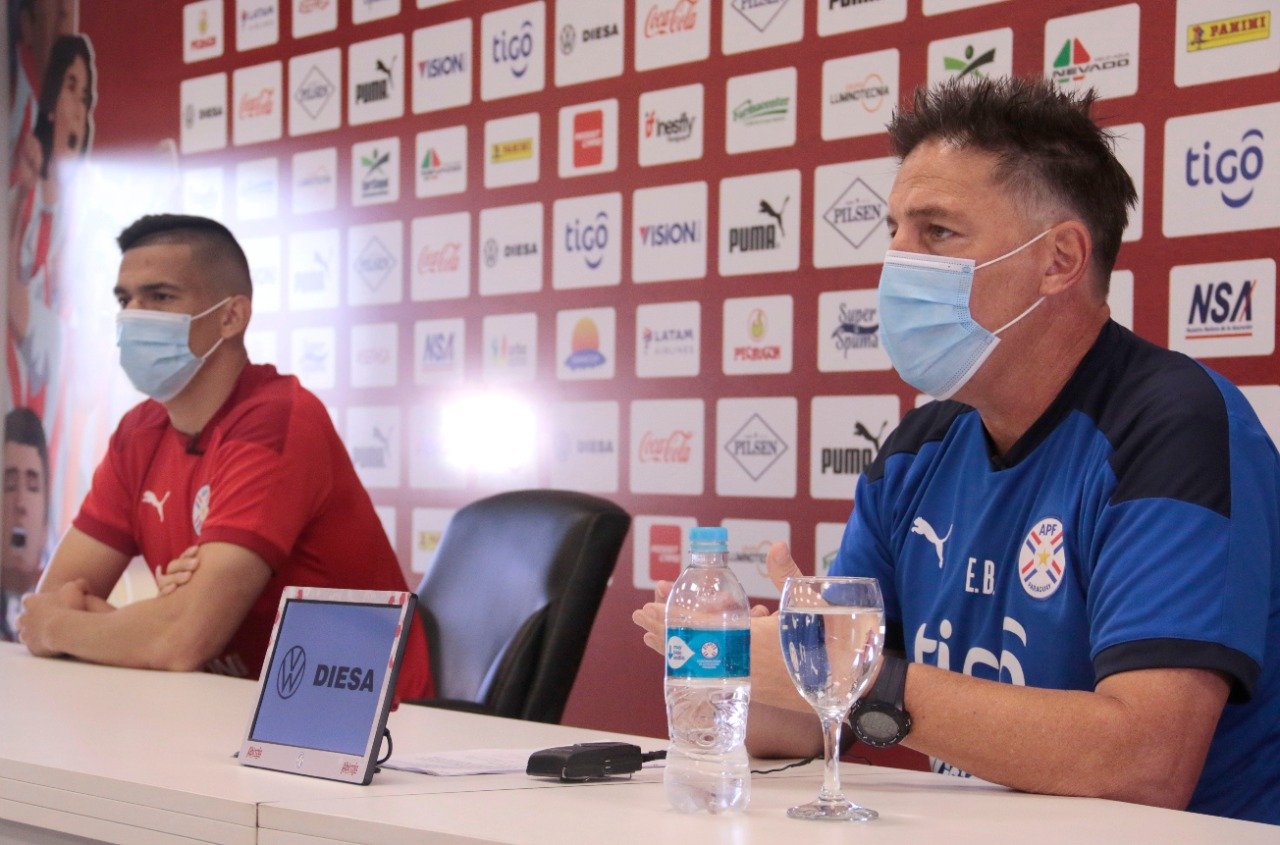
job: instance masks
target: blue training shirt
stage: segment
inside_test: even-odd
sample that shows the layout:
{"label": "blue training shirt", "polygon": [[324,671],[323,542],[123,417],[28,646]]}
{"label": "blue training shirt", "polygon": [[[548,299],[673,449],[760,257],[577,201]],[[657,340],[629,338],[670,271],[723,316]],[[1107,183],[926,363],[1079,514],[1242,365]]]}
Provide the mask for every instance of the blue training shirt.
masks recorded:
{"label": "blue training shirt", "polygon": [[1090,690],[1110,674],[1148,668],[1193,667],[1219,671],[1232,687],[1189,810],[1280,824],[1280,457],[1244,396],[1231,383],[1184,355],[1155,346],[1110,321],[1055,401],[1004,457],[997,456],[976,410],[956,402],[934,402],[907,415],[857,485],[853,512],[831,574],[877,576],[884,594],[888,644],[904,647],[908,659],[987,679],[1051,689]]}

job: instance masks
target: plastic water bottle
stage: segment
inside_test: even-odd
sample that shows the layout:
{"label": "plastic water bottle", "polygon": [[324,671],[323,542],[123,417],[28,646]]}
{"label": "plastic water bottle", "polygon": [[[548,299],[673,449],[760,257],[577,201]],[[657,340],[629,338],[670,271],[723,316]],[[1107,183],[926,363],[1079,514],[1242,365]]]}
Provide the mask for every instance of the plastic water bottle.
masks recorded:
{"label": "plastic water bottle", "polygon": [[665,689],[670,741],[664,775],[665,791],[672,808],[682,812],[726,813],[745,810],[750,798],[750,774],[745,739],[750,691],[749,670],[750,609],[746,593],[728,565],[727,531],[722,528],[697,527],[690,530],[691,561],[674,584],[666,605],[666,672]]}

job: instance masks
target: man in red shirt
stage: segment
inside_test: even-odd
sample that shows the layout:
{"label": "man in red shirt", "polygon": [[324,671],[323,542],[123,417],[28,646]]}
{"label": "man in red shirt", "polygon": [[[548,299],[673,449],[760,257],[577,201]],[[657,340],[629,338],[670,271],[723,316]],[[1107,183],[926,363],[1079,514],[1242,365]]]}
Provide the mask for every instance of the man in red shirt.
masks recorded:
{"label": "man in red shirt", "polygon": [[[246,677],[259,675],[282,590],[287,585],[406,591],[405,579],[372,505],[322,403],[292,376],[280,376],[272,366],[249,364],[243,340],[253,305],[248,263],[231,233],[219,223],[200,217],[157,215],[140,218],[117,238],[123,253],[115,294],[122,307],[117,326],[121,363],[134,386],[151,397],[124,415],[77,517],[55,552],[37,593],[27,598],[18,625],[20,639],[38,656],[68,655],[103,664],[174,670],[206,670]],[[115,610],[104,600],[133,556],[139,553],[156,574],[180,559],[185,583],[157,597]],[[415,618],[398,683],[398,698],[413,699],[431,695],[424,634]]]}

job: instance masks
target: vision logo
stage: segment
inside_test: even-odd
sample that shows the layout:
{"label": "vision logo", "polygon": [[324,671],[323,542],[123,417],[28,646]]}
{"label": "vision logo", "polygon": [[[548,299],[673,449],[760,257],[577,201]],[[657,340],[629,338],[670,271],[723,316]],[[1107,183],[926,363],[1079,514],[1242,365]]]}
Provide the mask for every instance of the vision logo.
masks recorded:
{"label": "vision logo", "polygon": [[382,74],[384,78],[356,84],[355,100],[356,104],[365,104],[389,99],[393,84],[393,72],[398,56],[393,56],[389,62],[381,58],[375,60],[374,69],[377,73]]}
{"label": "vision logo", "polygon": [[295,91],[293,99],[312,119],[316,119],[333,96],[336,87],[320,70],[317,66],[313,65],[306,73],[301,83]]}
{"label": "vision logo", "polygon": [[789,0],[731,0],[730,6],[752,25],[758,32],[764,32],[773,22]]}
{"label": "vision logo", "polygon": [[648,225],[641,225],[639,229],[642,245],[653,247],[701,242],[701,221],[691,221],[666,222]]}
{"label": "vision logo", "polygon": [[506,65],[514,78],[522,78],[528,71],[534,48],[534,40],[533,36],[534,26],[532,21],[524,20],[516,32],[509,34],[504,28],[492,37],[492,62],[496,65]]}
{"label": "vision logo", "polygon": [[944,57],[943,65],[946,71],[956,73],[956,78],[963,78],[971,74],[976,78],[985,78],[986,74],[980,70],[995,61],[997,52],[994,47],[978,55],[974,46],[970,44],[965,47],[960,58],[949,56]]}
{"label": "vision logo", "polygon": [[775,210],[769,200],[761,198],[757,211],[773,219],[774,223],[729,228],[728,249],[729,253],[778,249],[779,245],[779,237],[785,238],[786,234],[783,224],[783,216],[790,199],[789,195],[783,199],[780,209]]}
{"label": "vision logo", "polygon": [[822,448],[820,455],[820,469],[823,474],[844,475],[857,475],[863,473],[879,453],[883,437],[889,421],[882,422],[876,434],[872,434],[866,425],[860,421],[855,421],[854,435],[865,440],[872,445],[869,447]]}
{"label": "vision logo", "polygon": [[791,97],[775,97],[757,103],[750,99],[744,101],[732,110],[732,117],[734,121],[749,126],[778,122],[786,119],[790,109]]}
{"label": "vision logo", "polygon": [[1269,39],[1271,35],[1271,11],[1263,11],[1218,20],[1195,23],[1188,27],[1186,49],[1188,53]]}
{"label": "vision logo", "polygon": [[580,253],[588,270],[596,270],[602,265],[609,242],[609,216],[604,210],[597,212],[593,221],[582,222],[576,217],[565,224],[564,243],[566,251],[570,253]]}
{"label": "vision logo", "polygon": [[[1219,186],[1218,192],[1222,202],[1230,208],[1237,209],[1247,205],[1254,196],[1254,183],[1262,174],[1264,166],[1264,155],[1259,143],[1266,139],[1261,129],[1250,128],[1241,135],[1240,148],[1233,147],[1220,151],[1215,151],[1210,141],[1203,142],[1200,151],[1189,147],[1186,152],[1185,179],[1189,188],[1202,185]],[[1244,182],[1237,187],[1236,182]]]}
{"label": "vision logo", "polygon": [[565,366],[572,370],[585,370],[594,369],[605,364],[606,360],[600,349],[600,334],[596,322],[587,316],[578,320],[573,329],[571,341],[571,353],[565,360]]}
{"label": "vision logo", "polygon": [[276,680],[276,687],[278,695],[283,699],[290,699],[300,687],[305,676],[307,659],[305,651],[301,645],[294,645],[286,653],[280,662]]}
{"label": "vision logo", "polygon": [[457,53],[429,58],[418,63],[419,75],[425,79],[433,79],[447,76],[457,73],[466,72],[466,53]]}
{"label": "vision logo", "polygon": [[887,202],[858,176],[823,214],[824,221],[855,249],[859,249],[883,223]]}
{"label": "vision logo", "polygon": [[839,306],[838,324],[831,336],[831,340],[836,348],[847,358],[850,352],[854,350],[879,348],[877,308],[871,307],[851,307],[841,302]]}
{"label": "vision logo", "polygon": [[1185,330],[1185,340],[1234,338],[1252,338],[1255,330],[1252,308],[1254,292],[1258,283],[1258,279],[1248,279],[1236,284],[1230,281],[1222,281],[1198,284],[1194,288]]}

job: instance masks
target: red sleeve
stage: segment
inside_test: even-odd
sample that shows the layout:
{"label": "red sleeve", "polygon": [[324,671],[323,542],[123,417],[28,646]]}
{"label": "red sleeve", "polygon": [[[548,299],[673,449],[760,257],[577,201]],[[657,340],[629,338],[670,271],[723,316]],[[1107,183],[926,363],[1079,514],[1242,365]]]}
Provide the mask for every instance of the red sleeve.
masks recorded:
{"label": "red sleeve", "polygon": [[74,527],[91,537],[130,557],[140,553],[135,539],[133,520],[136,504],[132,490],[137,486],[125,483],[125,460],[123,443],[126,439],[117,427],[110,440],[107,452],[95,471],[90,490],[73,522]]}
{"label": "red sleeve", "polygon": [[233,424],[216,448],[208,513],[199,536],[201,542],[230,542],[255,552],[275,571],[284,563],[304,530],[328,494],[331,484],[331,459],[324,435],[329,419],[313,420],[312,403],[325,415],[323,408],[294,393],[289,397],[261,404]]}

